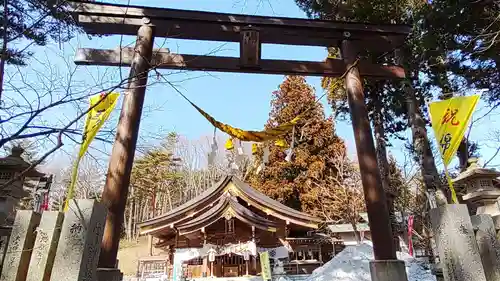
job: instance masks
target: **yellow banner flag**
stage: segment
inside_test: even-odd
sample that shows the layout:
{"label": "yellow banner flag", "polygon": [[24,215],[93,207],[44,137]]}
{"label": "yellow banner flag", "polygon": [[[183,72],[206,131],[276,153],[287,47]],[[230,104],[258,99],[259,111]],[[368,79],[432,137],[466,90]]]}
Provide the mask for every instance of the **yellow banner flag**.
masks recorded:
{"label": "yellow banner flag", "polygon": [[447,168],[456,152],[464,136],[467,125],[478,102],[480,97],[479,95],[472,95],[474,96],[460,97],[454,97],[443,101],[435,102],[429,104],[429,109],[432,125],[439,149],[441,153],[445,170],[445,174],[449,185],[453,203],[459,203]]}
{"label": "yellow banner flag", "polygon": [[225,149],[228,150],[232,150],[234,147],[233,140],[234,139],[230,138],[226,141],[225,145]]}
{"label": "yellow banner flag", "polygon": [[101,94],[95,95],[90,98],[89,107],[92,109],[88,112],[84,129],[82,139],[82,143],[72,171],[72,175],[70,185],[68,190],[64,207],[64,212],[68,209],[70,200],[73,198],[77,177],[79,164],[90,144],[97,134],[97,133],[107,119],[108,119],[118,100],[119,93],[111,93],[107,94],[103,93]]}
{"label": "yellow banner flag", "polygon": [[278,139],[275,141],[275,145],[281,148],[287,148],[288,146],[288,145],[284,139]]}
{"label": "yellow banner flag", "polygon": [[257,143],[253,143],[252,146],[252,155],[253,155],[257,154],[258,150],[258,146]]}
{"label": "yellow banner flag", "polygon": [[260,261],[262,273],[261,273],[263,281],[264,280],[271,280],[271,270],[269,258],[269,253],[266,251],[260,253]]}
{"label": "yellow banner flag", "polygon": [[430,103],[429,108],[432,125],[445,166],[448,166],[456,152],[463,138],[467,125],[478,102],[480,95],[472,95],[474,96],[460,97],[455,97],[442,101]]}

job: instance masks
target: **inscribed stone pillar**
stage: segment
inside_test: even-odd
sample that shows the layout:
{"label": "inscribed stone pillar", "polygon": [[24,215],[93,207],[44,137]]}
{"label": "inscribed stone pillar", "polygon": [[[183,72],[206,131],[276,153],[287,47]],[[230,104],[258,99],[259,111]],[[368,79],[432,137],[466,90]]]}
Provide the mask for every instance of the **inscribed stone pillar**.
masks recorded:
{"label": "inscribed stone pillar", "polygon": [[51,273],[61,231],[61,227],[64,218],[64,214],[60,212],[45,211],[42,215],[40,224],[39,225],[32,255],[26,281],[49,281]]}
{"label": "inscribed stone pillar", "polygon": [[107,211],[104,205],[93,200],[72,200],[69,206],[69,210],[65,214],[65,218],[62,227],[50,281],[92,281],[96,280],[97,276],[96,272],[102,238]]}
{"label": "inscribed stone pillar", "polygon": [[494,226],[496,232],[497,238],[498,239],[500,240],[500,215],[496,215],[498,216],[493,216],[492,218]]}
{"label": "inscribed stone pillar", "polygon": [[24,281],[26,277],[35,240],[36,234],[36,229],[40,221],[40,214],[30,211],[17,211],[11,234],[7,248],[0,280],[5,281]]}
{"label": "inscribed stone pillar", "polygon": [[472,224],[475,230],[477,228],[476,234],[476,238],[479,250],[479,253],[481,258],[487,281],[500,281],[500,242],[496,238],[496,233],[493,221],[490,215],[476,215],[471,217]]}
{"label": "inscribed stone pillar", "polygon": [[486,281],[485,273],[482,264],[468,211],[467,206],[463,204],[449,204],[430,210],[430,216],[439,254],[440,261],[442,266],[444,277],[446,281]]}
{"label": "inscribed stone pillar", "polygon": [[10,234],[8,235],[0,235],[0,273],[1,273],[6,252]]}

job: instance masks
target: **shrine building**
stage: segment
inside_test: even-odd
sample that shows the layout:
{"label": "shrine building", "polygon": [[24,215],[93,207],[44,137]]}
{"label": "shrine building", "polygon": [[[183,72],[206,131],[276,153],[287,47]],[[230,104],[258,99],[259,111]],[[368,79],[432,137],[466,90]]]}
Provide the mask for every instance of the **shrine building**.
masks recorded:
{"label": "shrine building", "polygon": [[278,274],[294,275],[299,274],[310,274],[315,269],[331,259],[335,252],[331,238],[317,232],[322,220],[318,218],[290,208],[264,195],[234,176],[227,176],[212,187],[193,199],[167,213],[139,224],[141,235],[150,235],[160,241],[154,245],[168,253],[165,259],[167,266],[163,269],[169,280],[177,281],[186,278],[255,276],[261,274],[259,253],[268,251],[273,275]]}

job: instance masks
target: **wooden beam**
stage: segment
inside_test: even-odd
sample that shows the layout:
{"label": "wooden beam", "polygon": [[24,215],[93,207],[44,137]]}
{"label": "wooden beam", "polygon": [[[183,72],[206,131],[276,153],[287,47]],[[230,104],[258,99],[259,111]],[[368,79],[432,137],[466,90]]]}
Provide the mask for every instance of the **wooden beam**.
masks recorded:
{"label": "wooden beam", "polygon": [[[240,38],[240,32],[245,26],[215,23],[201,25],[197,22],[181,21],[157,19],[151,19],[151,25],[156,27],[155,36],[179,39],[216,41],[229,42],[239,42]],[[338,46],[340,40],[346,39],[346,33],[341,30],[314,30],[303,28],[291,28],[270,26],[262,28],[260,37],[262,43],[267,44],[278,44],[312,46]],[[88,34],[93,34],[100,35],[105,34],[112,35],[114,34],[133,35],[137,28],[141,25],[142,19],[138,18],[124,18],[119,16],[97,15],[79,15],[78,21]],[[349,39],[358,41],[364,44],[365,49],[377,52],[385,52],[401,46],[405,40],[405,36],[364,32],[349,32]]]}
{"label": "wooden beam", "polygon": [[251,25],[257,27],[260,25],[267,26],[276,26],[290,28],[324,29],[332,31],[332,30],[372,32],[390,34],[397,34],[405,36],[411,31],[411,27],[407,25],[381,24],[377,24],[346,22],[279,17],[254,16],[246,15],[196,11],[162,8],[104,3],[79,2],[74,1],[70,2],[74,13],[90,15],[111,15],[123,17],[126,13],[127,18],[132,17],[138,18],[147,17],[151,19],[169,19],[176,20],[195,21],[201,23],[213,23],[237,25],[242,26]]}
{"label": "wooden beam", "polygon": [[138,26],[142,25],[142,17],[148,17],[156,28],[156,37],[233,42],[239,42],[240,38],[239,32],[245,27],[250,26],[260,29],[260,39],[262,43],[314,46],[338,46],[339,41],[347,38],[365,43],[366,48],[376,51],[388,51],[401,45],[410,30],[410,26],[398,25],[376,25],[360,23],[352,23],[276,17],[267,17],[180,10],[110,4],[72,2],[74,12],[79,15],[78,20],[87,33],[94,34],[116,34],[135,35]]}
{"label": "wooden beam", "polygon": [[[340,77],[346,70],[346,65],[344,61],[335,59],[328,59],[324,62],[280,60],[260,60],[260,68],[245,68],[241,66],[239,58],[195,55],[188,55],[171,53],[166,49],[153,50],[152,66],[161,69],[175,69],[224,72],[251,73],[295,75]],[[102,50],[96,49],[82,48],[77,50],[75,60],[76,65],[128,66],[131,64],[134,52],[134,48],[123,48],[120,56],[120,50]],[[376,65],[362,61],[358,64],[361,75],[375,79],[400,79],[405,77],[404,68],[397,66]]]}

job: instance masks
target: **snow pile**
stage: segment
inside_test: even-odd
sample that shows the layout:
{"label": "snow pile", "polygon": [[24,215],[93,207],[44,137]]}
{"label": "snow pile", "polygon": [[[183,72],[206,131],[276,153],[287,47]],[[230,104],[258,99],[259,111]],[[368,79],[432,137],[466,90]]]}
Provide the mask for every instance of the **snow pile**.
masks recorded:
{"label": "snow pile", "polygon": [[436,279],[429,268],[428,269],[429,265],[424,262],[419,261],[407,253],[397,252],[398,259],[405,261],[406,269],[407,274],[409,281],[436,281]]}
{"label": "snow pile", "polygon": [[[369,261],[373,259],[373,250],[372,245],[364,244],[353,246],[349,246],[327,263],[313,271],[312,275],[305,281],[371,281],[369,266]],[[409,255],[404,253],[398,253],[398,258],[405,261],[408,278],[409,281],[436,281],[435,276],[418,261]]]}
{"label": "snow pile", "polygon": [[290,281],[292,280],[285,275],[281,275],[279,276],[274,280],[277,281]]}

